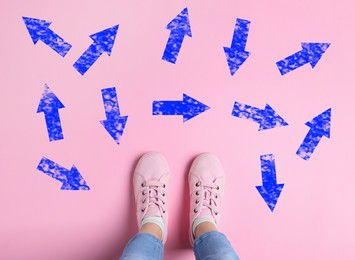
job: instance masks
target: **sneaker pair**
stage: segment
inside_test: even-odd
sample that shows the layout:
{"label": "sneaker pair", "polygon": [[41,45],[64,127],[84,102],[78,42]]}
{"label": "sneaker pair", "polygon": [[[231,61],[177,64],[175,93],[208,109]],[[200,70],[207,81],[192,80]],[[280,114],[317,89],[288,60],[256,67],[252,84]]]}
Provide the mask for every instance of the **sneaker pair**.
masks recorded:
{"label": "sneaker pair", "polygon": [[[148,152],[142,156],[138,163],[134,172],[133,181],[135,198],[137,209],[137,216],[138,226],[140,227],[150,219],[161,220],[155,223],[162,228],[162,239],[163,245],[166,241],[168,232],[167,228],[168,222],[168,198],[169,178],[170,172],[168,164],[164,156],[157,152]],[[219,210],[224,189],[224,172],[221,163],[217,157],[210,153],[205,153],[196,157],[193,162],[189,174],[190,202],[190,226],[189,235],[191,244],[193,244],[194,238],[194,232],[197,225],[205,221],[209,221],[213,223],[217,226],[220,217]]]}

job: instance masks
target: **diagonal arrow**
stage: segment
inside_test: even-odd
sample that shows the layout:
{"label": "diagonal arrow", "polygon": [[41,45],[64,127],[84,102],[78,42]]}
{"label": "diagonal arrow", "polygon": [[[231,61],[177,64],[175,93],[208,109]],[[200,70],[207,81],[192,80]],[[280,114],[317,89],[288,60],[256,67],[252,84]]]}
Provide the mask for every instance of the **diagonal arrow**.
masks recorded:
{"label": "diagonal arrow", "polygon": [[178,54],[179,54],[182,43],[184,39],[185,35],[192,37],[192,36],[189,19],[188,10],[186,7],[184,10],[169,23],[166,28],[171,31],[168,41],[166,45],[162,59],[171,63],[175,64],[177,59]]}
{"label": "diagonal arrow", "polygon": [[183,117],[183,122],[185,122],[211,108],[196,100],[185,94],[183,94],[183,100],[181,101],[153,101],[152,107],[153,113],[153,115],[182,115]]}
{"label": "diagonal arrow", "polygon": [[276,113],[276,111],[269,105],[267,103],[264,110],[237,102],[235,102],[233,108],[232,115],[239,118],[243,118],[249,120],[250,120],[259,124],[259,131],[273,128],[283,126],[287,126],[288,124],[283,118]]}
{"label": "diagonal arrow", "polygon": [[45,84],[44,89],[44,91],[37,110],[37,114],[43,112],[45,116],[46,125],[49,138],[50,141],[54,141],[64,139],[63,133],[61,125],[59,113],[59,109],[64,108],[64,106],[54,93],[52,92],[47,84]]}
{"label": "diagonal arrow", "polygon": [[116,142],[118,144],[120,144],[120,140],[127,122],[128,116],[120,116],[120,113],[118,101],[115,87],[111,88],[101,89],[106,116],[106,120],[99,121],[104,126],[106,130]]}
{"label": "diagonal arrow", "polygon": [[48,28],[53,23],[45,20],[36,19],[36,18],[23,17],[24,22],[31,37],[34,44],[35,44],[40,40],[43,42],[63,57],[68,53],[72,46],[68,43],[64,41],[65,40]]}
{"label": "diagonal arrow", "polygon": [[294,54],[289,56],[284,59],[277,62],[276,64],[281,74],[284,75],[308,63],[314,68],[330,45],[330,43],[301,43],[302,47],[302,50]]}
{"label": "diagonal arrow", "polygon": [[89,47],[75,63],[73,66],[83,76],[87,71],[99,58],[105,51],[109,57],[111,55],[112,49],[115,42],[116,37],[119,25],[117,25],[99,32],[90,36],[90,38],[94,41]]}
{"label": "diagonal arrow", "polygon": [[323,136],[330,138],[331,120],[331,107],[325,111],[317,116],[312,120],[306,123],[306,124],[310,129],[305,138],[303,142],[300,146],[296,153],[300,157],[305,160],[309,160],[315,149],[319,143]]}
{"label": "diagonal arrow", "polygon": [[233,76],[235,73],[246,60],[249,57],[250,53],[246,51],[245,50],[248,35],[250,23],[250,21],[237,18],[234,31],[231,47],[224,47],[224,49],[226,56],[231,75]]}
{"label": "diagonal arrow", "polygon": [[274,155],[270,154],[265,154],[267,155],[261,155],[260,157],[262,177],[262,186],[256,186],[256,188],[268,206],[271,211],[273,211],[277,203],[279,197],[284,186],[284,184],[277,184],[276,172]]}
{"label": "diagonal arrow", "polygon": [[72,170],[68,170],[62,167],[56,163],[47,158],[43,157],[39,163],[37,167],[37,170],[41,171],[47,175],[59,181],[63,184],[61,188],[63,190],[90,190],[90,187],[88,186],[83,178],[75,166],[74,164],[71,169]]}

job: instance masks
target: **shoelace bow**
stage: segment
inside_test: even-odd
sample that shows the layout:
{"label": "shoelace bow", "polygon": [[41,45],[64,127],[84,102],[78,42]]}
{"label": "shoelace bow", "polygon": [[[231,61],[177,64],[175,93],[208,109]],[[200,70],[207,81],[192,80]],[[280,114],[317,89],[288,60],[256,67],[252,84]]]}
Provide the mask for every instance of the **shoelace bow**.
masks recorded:
{"label": "shoelace bow", "polygon": [[196,192],[196,196],[197,196],[195,203],[197,206],[194,210],[195,213],[201,211],[203,207],[205,207],[209,208],[214,215],[218,215],[218,209],[217,200],[219,196],[218,192],[219,188],[218,184],[212,183],[206,183],[199,181],[194,185],[199,188]]}
{"label": "shoelace bow", "polygon": [[143,187],[142,194],[143,195],[142,202],[144,206],[141,210],[143,212],[151,205],[157,205],[161,213],[165,213],[166,211],[166,204],[165,200],[166,200],[165,184],[159,181],[145,181],[140,185]]}

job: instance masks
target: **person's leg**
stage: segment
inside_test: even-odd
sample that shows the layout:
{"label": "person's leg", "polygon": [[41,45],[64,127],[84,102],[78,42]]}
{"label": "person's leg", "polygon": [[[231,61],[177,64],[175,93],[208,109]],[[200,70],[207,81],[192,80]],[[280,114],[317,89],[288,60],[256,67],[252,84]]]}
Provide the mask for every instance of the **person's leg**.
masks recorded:
{"label": "person's leg", "polygon": [[148,260],[163,259],[163,245],[167,240],[168,208],[168,195],[167,193],[169,177],[169,168],[166,160],[163,155],[156,152],[150,152],[143,155],[139,161],[134,172],[133,181],[134,191],[137,210],[137,218],[139,229],[139,233],[130,240],[124,250],[120,259],[125,260],[129,259]]}
{"label": "person's leg", "polygon": [[197,260],[232,259],[239,259],[233,248],[225,236],[217,230],[217,226],[220,216],[220,206],[224,188],[224,172],[220,161],[215,155],[208,153],[197,156],[192,164],[189,175],[190,199],[190,228],[189,233],[190,241],[194,248],[195,256]]}

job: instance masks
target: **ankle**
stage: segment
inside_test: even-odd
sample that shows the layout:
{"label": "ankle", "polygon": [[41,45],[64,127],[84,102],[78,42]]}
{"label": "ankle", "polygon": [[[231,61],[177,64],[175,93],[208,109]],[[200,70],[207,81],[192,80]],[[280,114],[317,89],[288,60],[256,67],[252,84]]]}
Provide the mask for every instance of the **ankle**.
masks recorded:
{"label": "ankle", "polygon": [[209,221],[205,221],[197,225],[194,234],[195,238],[197,238],[203,234],[207,232],[214,231],[218,231],[218,230],[215,224]]}
{"label": "ankle", "polygon": [[148,222],[141,226],[139,233],[148,233],[156,237],[160,240],[162,240],[162,230],[157,224],[150,222]]}

